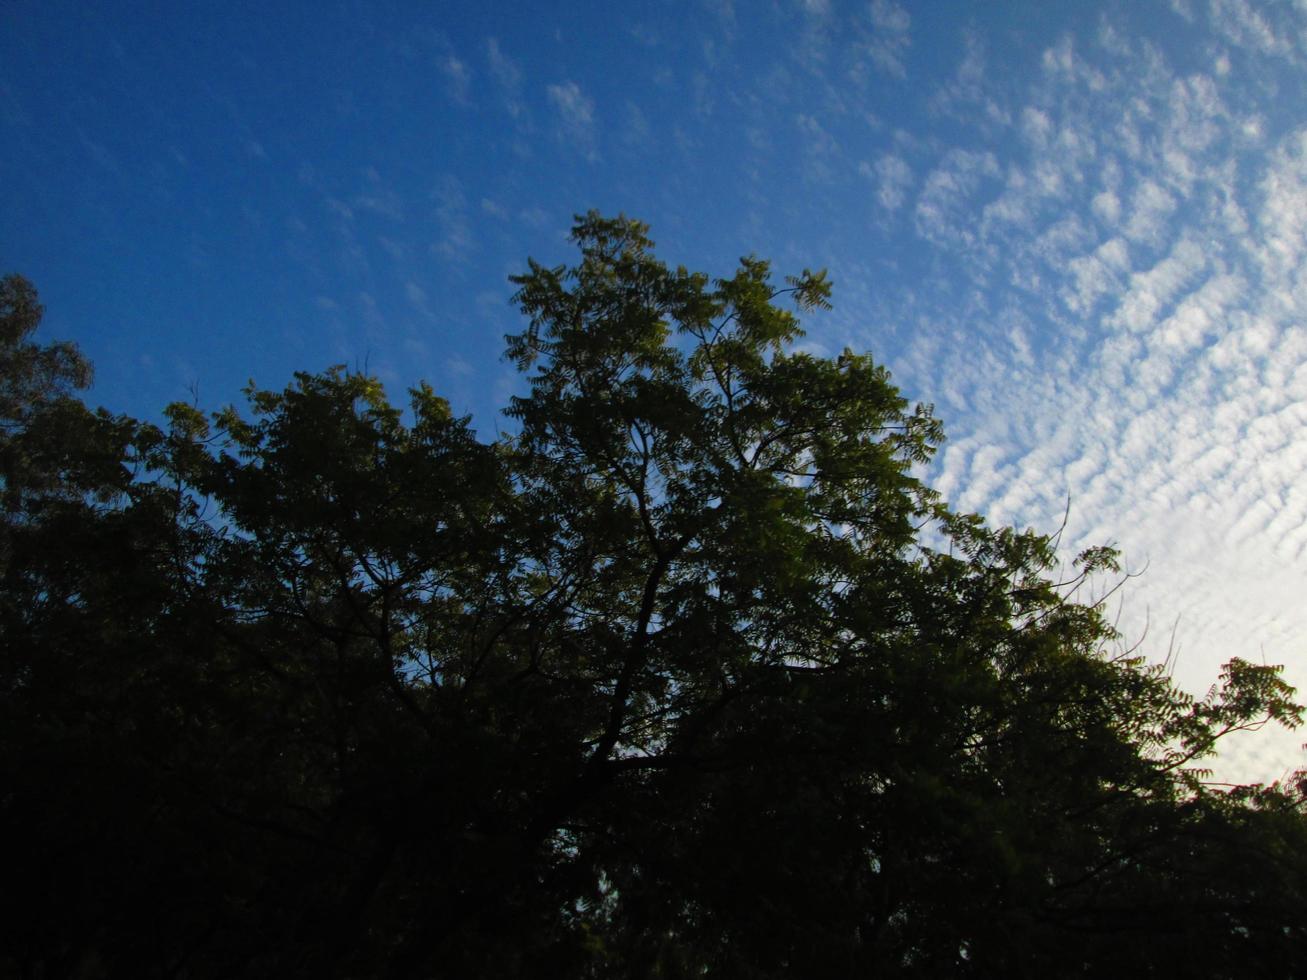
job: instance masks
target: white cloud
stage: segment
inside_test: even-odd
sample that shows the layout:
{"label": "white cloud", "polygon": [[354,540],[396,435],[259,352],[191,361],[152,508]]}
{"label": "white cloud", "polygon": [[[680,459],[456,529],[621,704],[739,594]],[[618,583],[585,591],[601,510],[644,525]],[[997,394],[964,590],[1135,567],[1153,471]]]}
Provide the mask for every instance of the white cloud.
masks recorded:
{"label": "white cloud", "polygon": [[1067,34],[1051,47],[1045,50],[1042,56],[1042,67],[1049,77],[1066,84],[1082,84],[1093,92],[1100,92],[1108,86],[1107,76],[1092,63],[1076,53],[1075,45],[1071,36]]}
{"label": "white cloud", "polygon": [[1143,332],[1155,326],[1162,311],[1170,306],[1178,294],[1203,271],[1206,261],[1203,249],[1190,239],[1181,239],[1168,256],[1148,270],[1131,274],[1127,291],[1121,297],[1116,311],[1103,322],[1110,328],[1123,329],[1133,333]]}
{"label": "white cloud", "polygon": [[972,214],[975,210],[975,197],[985,179],[999,177],[998,163],[993,153],[954,149],[947,152],[939,165],[927,175],[916,204],[914,217],[918,234],[936,244],[973,245],[977,240]]}
{"label": "white cloud", "polygon": [[497,38],[491,37],[486,40],[486,58],[491,75],[499,86],[505,109],[515,119],[525,115],[525,106],[520,95],[522,72],[517,63],[503,52]]}
{"label": "white cloud", "polygon": [[1124,231],[1125,236],[1133,241],[1158,244],[1168,229],[1168,221],[1177,206],[1177,200],[1157,182],[1149,178],[1142,181],[1136,188],[1131,200],[1129,214]]}
{"label": "white cloud", "polygon": [[1120,288],[1121,272],[1128,266],[1128,250],[1121,238],[1113,238],[1097,246],[1092,253],[1081,255],[1067,261],[1067,269],[1072,282],[1062,285],[1060,297],[1073,315],[1085,316],[1091,313],[1103,297],[1113,294]]}
{"label": "white cloud", "polygon": [[625,107],[626,118],[621,140],[629,146],[638,147],[647,147],[650,143],[652,129],[649,121],[643,110],[636,104],[628,100]]}
{"label": "white cloud", "polygon": [[1021,118],[1021,126],[1023,134],[1029,142],[1041,147],[1046,146],[1053,132],[1053,125],[1047,113],[1037,108],[1027,105],[1022,111]]}
{"label": "white cloud", "polygon": [[467,104],[471,89],[471,71],[467,64],[458,58],[452,53],[447,53],[438,58],[437,65],[445,81],[447,91],[456,102]]}
{"label": "white cloud", "polygon": [[1218,32],[1236,45],[1254,48],[1266,53],[1283,54],[1290,50],[1289,43],[1278,35],[1267,20],[1245,0],[1212,0],[1210,8],[1211,19]]}
{"label": "white cloud", "polygon": [[860,163],[859,172],[876,182],[876,197],[880,206],[890,211],[894,211],[901,207],[912,184],[913,178],[911,168],[903,158],[895,154],[884,154],[878,158],[874,166],[866,162]]}
{"label": "white cloud", "polygon": [[795,121],[798,130],[805,158],[805,176],[829,183],[835,176],[832,164],[839,154],[839,147],[834,137],[826,127],[812,115],[800,112]]}
{"label": "white cloud", "polygon": [[1262,206],[1258,216],[1255,255],[1267,284],[1289,289],[1290,295],[1282,298],[1292,307],[1302,302],[1300,271],[1307,256],[1307,129],[1290,136],[1271,156],[1269,166],[1260,183]]}
{"label": "white cloud", "polygon": [[404,221],[406,214],[406,205],[400,194],[392,187],[386,184],[374,169],[370,168],[365,172],[367,187],[350,198],[349,205],[353,210],[367,212],[397,222]]}
{"label": "white cloud", "polygon": [[576,144],[586,156],[593,158],[595,154],[594,147],[595,132],[594,103],[575,81],[566,81],[560,84],[550,84],[547,88],[547,96],[559,116],[562,127],[561,134],[567,140]]}
{"label": "white cloud", "polygon": [[910,43],[910,29],[911,19],[906,9],[892,0],[872,0],[869,11],[873,33],[867,43],[867,54],[880,71],[896,77],[903,77],[906,73],[904,58]]}
{"label": "white cloud", "polygon": [[893,0],[872,0],[871,9],[871,17],[873,25],[877,28],[888,33],[899,34],[907,33],[910,27],[910,17],[907,11]]}
{"label": "white cloud", "polygon": [[1091,208],[1094,214],[1109,226],[1115,227],[1119,222],[1121,215],[1121,202],[1116,193],[1110,190],[1106,190],[1095,195],[1091,202]]}
{"label": "white cloud", "polygon": [[427,292],[414,281],[410,280],[405,283],[405,296],[412,307],[419,312],[431,316]]}
{"label": "white cloud", "polygon": [[[1068,35],[1043,53],[1044,75],[1021,82],[977,77],[972,104],[997,103],[999,113],[974,112],[970,127],[922,173],[911,214],[932,260],[965,274],[903,295],[914,328],[890,364],[907,389],[937,399],[952,432],[929,478],[960,507],[1036,528],[1057,525],[1067,494],[1073,502],[1067,549],[1115,539],[1133,568],[1150,565],[1147,575],[1127,585],[1121,624],[1130,641],[1154,623],[1143,651],[1160,659],[1178,615],[1179,683],[1200,694],[1231,655],[1287,663],[1287,679],[1307,691],[1307,616],[1300,612],[1307,585],[1307,224],[1307,126],[1288,133],[1266,151],[1275,118],[1256,59],[1287,57],[1288,28],[1263,8],[1219,0],[1210,10],[1234,19],[1222,38],[1241,47],[1238,71],[1218,52],[1208,73],[1177,74],[1149,40],[1099,25],[1097,48]],[[1296,735],[1270,731],[1235,743],[1216,762],[1218,777],[1272,779],[1303,760]],[[859,168],[881,191],[883,155]],[[888,187],[884,207],[902,203]]]}
{"label": "white cloud", "polygon": [[998,125],[1007,125],[1010,121],[1010,114],[991,94],[986,83],[986,50],[984,42],[976,33],[969,31],[964,35],[964,54],[952,78],[935,93],[931,100],[932,111],[973,122],[979,118]]}

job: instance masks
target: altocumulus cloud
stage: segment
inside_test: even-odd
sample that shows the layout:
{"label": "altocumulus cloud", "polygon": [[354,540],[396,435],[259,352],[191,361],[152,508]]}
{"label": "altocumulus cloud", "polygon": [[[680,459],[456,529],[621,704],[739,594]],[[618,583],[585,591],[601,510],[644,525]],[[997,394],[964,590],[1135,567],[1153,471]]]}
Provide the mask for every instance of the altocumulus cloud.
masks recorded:
{"label": "altocumulus cloud", "polygon": [[560,84],[547,85],[547,95],[560,120],[562,138],[575,142],[587,156],[594,157],[595,127],[595,103],[575,81],[566,81]]}
{"label": "altocumulus cloud", "polygon": [[[1259,70],[1267,60],[1300,62],[1307,10],[1277,6],[1278,22],[1242,0],[1217,0],[1207,8],[1181,7],[1215,37],[1205,64],[1177,69],[1153,46],[1104,21],[1094,37],[1065,36],[1045,50],[1041,73],[1019,85],[986,77],[973,60],[964,67],[973,100],[997,107],[961,139],[863,165],[883,207],[910,206],[916,236],[966,276],[904,296],[914,318],[930,323],[889,360],[910,390],[941,393],[954,438],[938,458],[934,478],[957,505],[1003,521],[1055,527],[1070,497],[1067,551],[1108,539],[1120,545],[1130,566],[1148,571],[1125,588],[1119,623],[1127,642],[1148,634],[1142,650],[1160,658],[1173,638],[1179,649],[1176,679],[1200,695],[1223,661],[1233,656],[1287,663],[1289,681],[1307,690],[1307,423],[1307,129],[1288,125],[1269,136]],[[1270,732],[1234,740],[1215,765],[1218,778],[1274,779],[1301,762],[1300,734]],[[925,174],[914,188],[905,175]]]}

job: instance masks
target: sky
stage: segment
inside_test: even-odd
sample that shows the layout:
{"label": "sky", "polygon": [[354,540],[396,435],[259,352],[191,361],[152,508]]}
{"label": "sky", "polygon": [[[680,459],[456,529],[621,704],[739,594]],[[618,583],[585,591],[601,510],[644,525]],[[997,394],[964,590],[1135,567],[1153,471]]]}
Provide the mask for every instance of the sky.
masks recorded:
{"label": "sky", "polygon": [[[592,209],[646,220],[664,261],[725,276],[746,253],[772,259],[779,274],[827,266],[836,309],[805,320],[807,350],[872,352],[910,399],[934,403],[950,437],[926,477],[959,509],[1050,532],[1066,521],[1065,550],[1115,543],[1133,574],[1111,603],[1125,639],[1158,663],[1173,655],[1176,683],[1200,697],[1230,657],[1279,664],[1307,691],[1307,0],[1130,0],[1126,2],[715,0],[581,3],[271,2],[0,1],[0,270],[31,278],[48,309],[42,337],[75,339],[97,366],[91,401],[150,420],[178,398],[213,409],[239,400],[246,381],[280,389],[294,373],[341,363],[377,374],[395,397],[425,378],[489,439],[518,380],[501,356],[503,335],[521,329],[508,278],[532,258],[566,263],[572,215]],[[1306,733],[1267,729],[1229,741],[1212,778],[1271,781],[1306,763]]]}

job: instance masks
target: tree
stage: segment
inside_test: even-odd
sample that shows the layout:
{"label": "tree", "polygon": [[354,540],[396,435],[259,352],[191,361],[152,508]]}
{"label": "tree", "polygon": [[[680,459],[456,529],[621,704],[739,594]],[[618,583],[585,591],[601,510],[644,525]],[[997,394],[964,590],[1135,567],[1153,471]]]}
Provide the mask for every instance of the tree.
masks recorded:
{"label": "tree", "polygon": [[[822,272],[772,282],[768,263],[750,257],[722,281],[659,263],[641,223],[591,214],[576,223],[577,265],[530,268],[515,280],[527,327],[507,347],[531,388],[508,407],[518,431],[486,444],[425,385],[401,413],[373,379],[341,370],[300,375],[281,393],[250,389],[251,415],[171,406],[168,430],[81,409],[75,458],[37,506],[6,512],[1,683],[4,713],[0,859],[17,871],[5,897],[0,970],[27,976],[794,976],[823,975],[1292,973],[1306,942],[1304,786],[1213,788],[1196,767],[1225,731],[1301,718],[1277,669],[1233,660],[1208,698],[1193,700],[1121,644],[1097,606],[1073,601],[1077,585],[1117,568],[1110,548],[1084,552],[1068,581],[1057,581],[1056,540],[954,513],[915,475],[943,436],[928,406],[909,406],[870,356],[796,353],[800,313],[826,307],[831,290]],[[50,405],[36,397],[15,413],[21,437],[48,451]]]}

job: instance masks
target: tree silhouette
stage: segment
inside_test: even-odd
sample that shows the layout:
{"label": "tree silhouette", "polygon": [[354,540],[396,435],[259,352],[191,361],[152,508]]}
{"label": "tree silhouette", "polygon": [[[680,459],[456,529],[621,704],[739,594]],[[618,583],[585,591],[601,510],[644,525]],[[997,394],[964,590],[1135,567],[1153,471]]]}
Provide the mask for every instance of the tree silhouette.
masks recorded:
{"label": "tree silhouette", "polygon": [[929,407],[908,405],[871,357],[847,352],[830,359],[795,351],[800,314],[829,304],[825,274],[806,271],[777,285],[755,257],[722,281],[660,263],[640,222],[588,214],[574,228],[580,261],[515,277],[526,327],[507,347],[531,388],[507,408],[519,430],[487,444],[425,385],[402,413],[374,379],[340,369],[298,376],[282,393],[251,389],[249,414],[171,405],[166,429],[88,409],[70,395],[90,377],[74,348],[31,345],[39,310],[30,286],[5,280],[0,420],[4,427],[3,591],[0,595],[0,861],[9,871],[0,912],[0,976],[281,977],[1011,975],[1290,975],[1306,942],[1304,786],[1212,788],[1195,767],[1227,730],[1301,718],[1277,669],[1233,660],[1207,699],[1194,700],[1120,643],[1098,607],[1067,598],[1084,578],[1117,569],[1111,549],[1093,549],[1059,582],[1055,540],[953,512],[915,474],[943,437]]}

